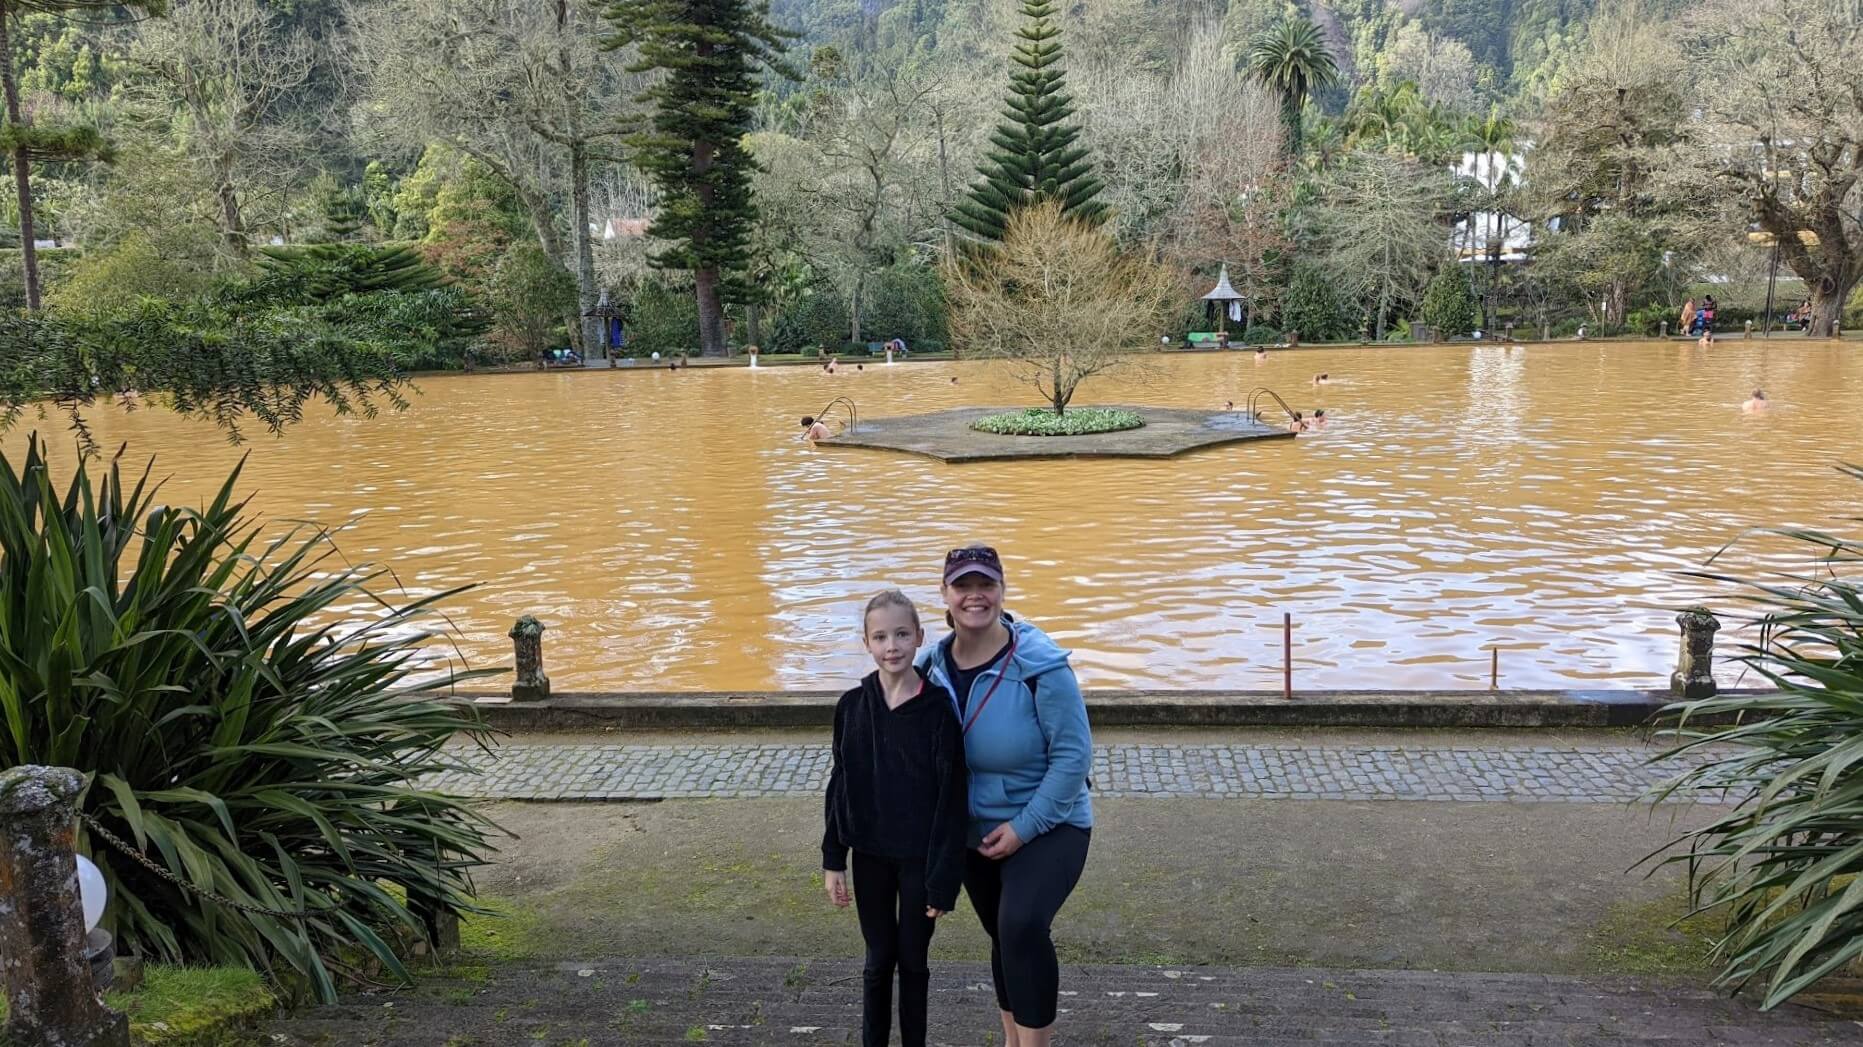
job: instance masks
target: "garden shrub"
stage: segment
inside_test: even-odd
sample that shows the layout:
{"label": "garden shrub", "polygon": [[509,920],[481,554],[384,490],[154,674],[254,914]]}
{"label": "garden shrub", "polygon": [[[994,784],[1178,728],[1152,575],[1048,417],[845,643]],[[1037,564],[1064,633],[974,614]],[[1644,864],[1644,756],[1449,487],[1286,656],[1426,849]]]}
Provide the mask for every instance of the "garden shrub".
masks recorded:
{"label": "garden shrub", "polygon": [[[407,978],[394,942],[427,937],[413,906],[444,913],[477,912],[469,873],[486,862],[490,823],[464,803],[420,787],[428,774],[463,768],[451,741],[484,737],[473,709],[445,700],[456,682],[474,677],[422,663],[432,608],[450,592],[403,604],[373,592],[386,573],[344,565],[327,531],[298,527],[266,541],[236,492],[238,468],[203,509],[161,505],[148,468],[130,484],[114,460],[96,483],[82,461],[63,492],[56,490],[36,436],[19,460],[0,455],[0,768],[30,763],[72,767],[87,775],[78,845],[102,870],[110,890],[104,921],[122,951],[161,961],[253,967],[325,1000],[335,999],[338,975],[370,963]],[[153,875],[104,839],[99,826],[192,889]],[[249,913],[205,899],[204,892],[309,918],[289,919]]]}
{"label": "garden shrub", "polygon": [[1479,321],[1480,311],[1465,274],[1455,269],[1445,269],[1438,272],[1427,286],[1419,310],[1419,318],[1439,338],[1451,338],[1464,336],[1471,332]]}

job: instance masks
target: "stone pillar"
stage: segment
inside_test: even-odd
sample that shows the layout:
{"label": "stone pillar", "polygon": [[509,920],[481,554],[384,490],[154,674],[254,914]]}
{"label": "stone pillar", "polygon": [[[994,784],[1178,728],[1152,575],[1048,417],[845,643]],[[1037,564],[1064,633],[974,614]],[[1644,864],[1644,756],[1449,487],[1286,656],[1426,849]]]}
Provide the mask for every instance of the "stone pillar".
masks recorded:
{"label": "stone pillar", "polygon": [[0,968],[10,1009],[0,1042],[41,1047],[129,1047],[128,1018],[107,1009],[98,998],[86,954],[83,916],[75,856],[76,802],[83,785],[81,774],[68,768],[25,765],[0,773],[0,908]]}
{"label": "stone pillar", "polygon": [[1693,607],[1678,614],[1676,620],[1680,627],[1681,637],[1676,671],[1671,676],[1671,691],[1674,696],[1687,700],[1707,698],[1717,693],[1717,687],[1712,675],[1712,661],[1714,634],[1721,626],[1715,616],[1704,608]]}
{"label": "stone pillar", "polygon": [[517,619],[509,635],[514,641],[516,674],[511,693],[513,700],[519,701],[548,699],[551,685],[542,665],[542,635],[547,627],[533,616],[526,615]]}
{"label": "stone pillar", "polygon": [[1660,322],[1660,337],[1666,339],[1669,335],[1669,326],[1666,319]]}

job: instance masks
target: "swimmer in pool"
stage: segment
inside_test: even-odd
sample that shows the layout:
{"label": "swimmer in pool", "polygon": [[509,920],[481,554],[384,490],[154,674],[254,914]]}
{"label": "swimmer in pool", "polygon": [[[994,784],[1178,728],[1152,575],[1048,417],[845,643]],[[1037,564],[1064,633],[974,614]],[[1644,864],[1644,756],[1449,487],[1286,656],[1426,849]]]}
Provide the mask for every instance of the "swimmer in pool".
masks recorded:
{"label": "swimmer in pool", "polygon": [[1313,383],[1315,386],[1329,384],[1329,373],[1321,373],[1314,376]]}
{"label": "swimmer in pool", "polygon": [[1316,408],[1313,415],[1311,423],[1311,427],[1315,429],[1320,429],[1325,427],[1327,421],[1325,408]]}
{"label": "swimmer in pool", "polygon": [[804,431],[802,438],[811,443],[830,437],[831,432],[824,422],[812,416],[805,416],[800,420]]}
{"label": "swimmer in pool", "polygon": [[1765,412],[1768,408],[1769,403],[1762,389],[1755,389],[1750,398],[1743,403],[1742,408],[1743,413],[1752,414]]}

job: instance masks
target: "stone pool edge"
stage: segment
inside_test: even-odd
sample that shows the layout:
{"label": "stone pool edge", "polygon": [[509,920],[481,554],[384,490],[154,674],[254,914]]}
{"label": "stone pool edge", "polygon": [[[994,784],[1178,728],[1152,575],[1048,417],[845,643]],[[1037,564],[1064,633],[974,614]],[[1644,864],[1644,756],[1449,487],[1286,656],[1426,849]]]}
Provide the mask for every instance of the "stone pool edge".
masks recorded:
{"label": "stone pool edge", "polygon": [[[1086,699],[1091,721],[1098,727],[1593,728],[1641,726],[1673,698],[1667,690],[1549,690],[1503,689],[1475,691],[1330,690],[1297,692],[1290,700],[1279,691],[1166,691],[1088,690]],[[544,700],[514,701],[504,694],[463,694],[457,700],[476,709],[491,728],[504,731],[726,730],[830,727],[837,691],[563,692]]]}

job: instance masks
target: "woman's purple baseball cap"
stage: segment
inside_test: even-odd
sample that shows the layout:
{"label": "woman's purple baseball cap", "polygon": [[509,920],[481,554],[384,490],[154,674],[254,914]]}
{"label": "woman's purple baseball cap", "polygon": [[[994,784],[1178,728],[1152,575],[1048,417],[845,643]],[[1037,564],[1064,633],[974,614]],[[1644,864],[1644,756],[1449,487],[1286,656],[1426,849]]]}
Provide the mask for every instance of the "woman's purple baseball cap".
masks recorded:
{"label": "woman's purple baseball cap", "polygon": [[1004,581],[1003,567],[996,549],[982,545],[973,545],[950,550],[945,559],[943,582],[947,586],[967,574],[981,574],[999,583]]}

